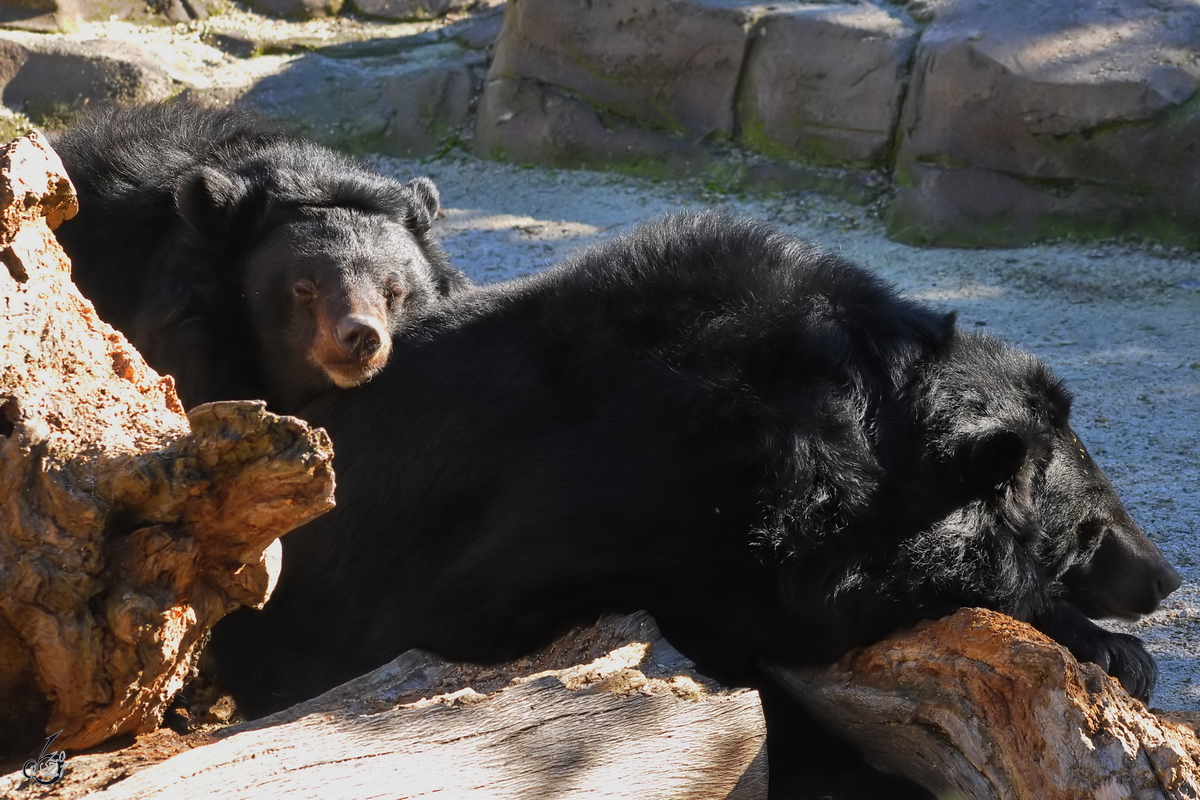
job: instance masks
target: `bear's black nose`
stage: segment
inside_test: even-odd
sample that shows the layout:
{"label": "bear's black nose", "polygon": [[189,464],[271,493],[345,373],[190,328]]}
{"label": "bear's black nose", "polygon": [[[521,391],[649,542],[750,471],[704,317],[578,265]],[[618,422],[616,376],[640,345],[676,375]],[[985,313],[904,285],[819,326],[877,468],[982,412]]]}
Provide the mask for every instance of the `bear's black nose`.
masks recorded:
{"label": "bear's black nose", "polygon": [[1182,582],[1182,578],[1174,568],[1169,564],[1164,564],[1160,574],[1155,578],[1154,587],[1158,594],[1158,600],[1160,601],[1168,596],[1181,586]]}
{"label": "bear's black nose", "polygon": [[382,335],[377,325],[367,319],[352,316],[344,318],[337,326],[336,331],[337,340],[340,347],[346,354],[356,359],[364,359],[369,357],[381,347],[382,341]]}

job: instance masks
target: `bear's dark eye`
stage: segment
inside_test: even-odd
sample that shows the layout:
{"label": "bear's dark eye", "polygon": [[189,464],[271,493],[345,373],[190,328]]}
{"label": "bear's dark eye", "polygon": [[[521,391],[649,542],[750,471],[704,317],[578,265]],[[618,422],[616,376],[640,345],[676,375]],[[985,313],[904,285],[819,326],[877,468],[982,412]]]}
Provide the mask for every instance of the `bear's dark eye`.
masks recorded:
{"label": "bear's dark eye", "polygon": [[303,280],[296,283],[293,287],[293,291],[295,296],[298,301],[307,303],[316,299],[317,295],[317,290],[315,285],[311,281]]}
{"label": "bear's dark eye", "polygon": [[404,292],[401,287],[394,285],[390,285],[384,289],[384,295],[387,305],[390,307],[403,298]]}

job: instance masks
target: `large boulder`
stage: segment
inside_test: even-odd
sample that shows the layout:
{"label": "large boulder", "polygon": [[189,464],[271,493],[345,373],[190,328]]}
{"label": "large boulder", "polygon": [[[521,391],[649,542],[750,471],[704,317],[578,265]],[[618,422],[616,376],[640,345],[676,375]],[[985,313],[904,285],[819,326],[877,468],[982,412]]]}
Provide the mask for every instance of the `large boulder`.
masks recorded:
{"label": "large boulder", "polygon": [[376,152],[403,157],[421,157],[433,154],[471,119],[469,105],[475,84],[469,52],[455,42],[444,42],[410,49],[395,45],[394,52],[383,54],[378,48],[365,57],[353,57],[357,51],[350,45],[347,50],[328,49],[325,54],[315,53],[301,57],[281,72],[263,79],[241,97],[240,103],[318,142],[353,152]]}
{"label": "large boulder", "polygon": [[871,167],[886,166],[891,158],[896,123],[907,80],[907,71],[920,30],[904,14],[891,14],[870,3],[851,5],[774,6],[753,28],[737,100],[739,141],[753,150],[786,159],[821,165]]}
{"label": "large boulder", "polygon": [[248,4],[255,10],[261,13],[273,16],[305,20],[323,17],[334,16],[340,11],[343,4],[343,0],[248,0]]}
{"label": "large boulder", "polygon": [[468,4],[468,0],[352,0],[351,4],[358,12],[367,16],[396,20],[422,20],[440,17],[452,11],[462,11]]}
{"label": "large boulder", "polygon": [[89,103],[117,102],[131,103],[165,99],[175,91],[175,83],[154,57],[129,44],[110,40],[75,40],[64,38],[44,38],[39,35],[13,31],[4,33],[0,39],[0,95],[5,106],[23,113],[36,120],[61,118]]}
{"label": "large boulder", "polygon": [[207,5],[209,0],[111,0],[0,0],[0,26],[41,32],[62,31],[75,31],[83,22],[152,18],[165,19],[174,22],[184,22],[194,19],[205,19],[208,15]]}
{"label": "large boulder", "polygon": [[[764,9],[738,0],[597,0],[583,4],[553,0],[521,0],[509,4],[480,107],[476,153],[496,156],[499,139],[511,143],[502,155],[510,156],[517,141],[507,134],[525,127],[533,138],[522,147],[540,163],[561,163],[564,150],[586,153],[594,139],[601,139],[599,163],[614,166],[612,154],[622,150],[626,164],[661,159],[661,148],[674,149],[670,139],[625,132],[631,125],[676,138],[688,163],[691,146],[709,137],[728,138],[734,133],[733,102],[745,50],[746,31]],[[539,139],[557,142],[544,158],[537,158]],[[594,136],[602,128],[613,128],[614,137]],[[554,106],[578,108],[564,116]],[[519,93],[513,80],[527,85]],[[571,125],[561,126],[556,120],[571,120]],[[589,115],[585,125],[575,123]]]}
{"label": "large boulder", "polygon": [[921,38],[902,118],[895,172],[900,190],[888,216],[892,235],[907,242],[973,245],[1014,245],[1049,236],[1076,233],[1099,235],[1138,232],[1200,244],[1200,108],[1195,96],[1200,80],[1200,7],[1188,0],[1014,0],[1001,8],[984,0],[932,0],[924,4],[932,18]]}
{"label": "large boulder", "polygon": [[617,117],[605,117],[587,103],[534,81],[504,78],[488,81],[476,115],[474,149],[477,154],[494,159],[562,168],[606,168],[648,175],[675,176],[705,173],[713,161],[705,148],[680,136],[650,129]]}

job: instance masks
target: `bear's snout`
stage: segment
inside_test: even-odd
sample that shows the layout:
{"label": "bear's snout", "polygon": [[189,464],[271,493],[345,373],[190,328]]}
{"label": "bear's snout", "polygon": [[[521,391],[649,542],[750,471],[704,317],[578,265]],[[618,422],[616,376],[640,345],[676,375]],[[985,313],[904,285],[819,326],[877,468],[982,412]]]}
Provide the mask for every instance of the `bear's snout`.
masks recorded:
{"label": "bear's snout", "polygon": [[[1136,569],[1129,577],[1130,586],[1125,591],[1126,615],[1139,616],[1151,613],[1158,609],[1164,599],[1180,587],[1182,580],[1177,571],[1160,556],[1159,563],[1146,564],[1139,575]],[[1118,591],[1116,596],[1121,599],[1122,592]],[[1124,616],[1118,612],[1114,616]]]}
{"label": "bear's snout", "polygon": [[1168,563],[1156,545],[1136,526],[1131,523],[1126,525],[1115,525],[1106,531],[1100,546],[1087,562],[1075,565],[1063,577],[1070,602],[1091,618],[1111,617],[1133,619],[1156,611],[1164,599],[1181,586],[1182,579],[1178,572]]}
{"label": "bear's snout", "polygon": [[337,342],[343,352],[352,359],[362,361],[368,359],[378,351],[382,345],[384,334],[375,320],[369,317],[355,315],[345,317],[337,324],[335,332]]}
{"label": "bear's snout", "polygon": [[338,387],[349,388],[369,380],[385,366],[391,354],[391,335],[387,327],[385,306],[382,297],[344,284],[331,282],[331,287],[324,292],[317,303],[309,305],[315,326],[308,361]]}

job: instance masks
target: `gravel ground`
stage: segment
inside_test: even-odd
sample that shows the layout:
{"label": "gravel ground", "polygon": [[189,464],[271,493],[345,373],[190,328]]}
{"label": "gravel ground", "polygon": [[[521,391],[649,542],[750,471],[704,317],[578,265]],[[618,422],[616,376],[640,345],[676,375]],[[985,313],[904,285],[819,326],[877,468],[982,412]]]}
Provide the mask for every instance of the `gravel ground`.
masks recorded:
{"label": "gravel ground", "polygon": [[455,262],[478,282],[495,282],[539,270],[579,247],[610,236],[654,215],[685,207],[722,206],[778,223],[883,274],[910,294],[957,311],[962,325],[983,327],[996,336],[1036,352],[1062,376],[1075,393],[1073,425],[1108,474],[1134,517],[1184,576],[1184,585],[1153,615],[1137,623],[1111,625],[1143,637],[1163,671],[1152,705],[1169,710],[1200,711],[1200,558],[1195,545],[1200,512],[1200,255],[1131,243],[1055,244],[1008,250],[916,249],[888,241],[878,220],[863,208],[815,197],[736,197],[716,194],[695,183],[646,181],[611,174],[519,168],[455,155],[431,163],[378,158],[379,167],[403,179],[419,174],[430,175],[440,187],[447,212],[437,229]]}

